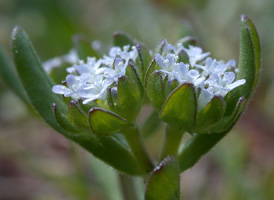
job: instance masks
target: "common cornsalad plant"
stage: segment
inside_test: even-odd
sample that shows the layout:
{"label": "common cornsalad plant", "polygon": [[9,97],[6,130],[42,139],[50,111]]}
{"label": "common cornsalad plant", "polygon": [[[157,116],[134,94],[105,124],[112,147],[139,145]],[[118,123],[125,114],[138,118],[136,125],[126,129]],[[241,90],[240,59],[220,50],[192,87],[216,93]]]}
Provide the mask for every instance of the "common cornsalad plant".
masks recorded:
{"label": "common cornsalad plant", "polygon": [[[186,37],[180,40],[174,45],[169,44],[166,40],[162,40],[156,48],[150,51],[142,44],[133,39],[124,33],[118,32],[114,34],[114,46],[110,48],[109,53],[101,56],[97,49],[80,37],[76,38],[74,49],[67,55],[49,60],[42,65],[28,37],[21,27],[16,27],[12,34],[12,50],[14,61],[21,83],[16,79],[16,75],[8,68],[8,64],[1,65],[2,72],[15,91],[26,103],[30,102],[40,115],[49,125],[69,139],[77,143],[106,164],[123,173],[144,178],[146,185],[145,200],[180,200],[180,173],[191,167],[230,131],[239,118],[251,97],[257,84],[260,70],[260,47],[258,35],[252,21],[244,14],[241,18],[239,63],[237,68],[235,60],[224,62],[210,57],[210,53],[204,51],[195,44],[195,40],[191,37]],[[159,161],[152,161],[143,145],[136,119],[141,109],[144,104],[151,104],[155,110],[148,119],[160,120],[166,123],[166,135],[162,152]],[[192,136],[185,144],[181,144],[181,138],[186,131]]]}

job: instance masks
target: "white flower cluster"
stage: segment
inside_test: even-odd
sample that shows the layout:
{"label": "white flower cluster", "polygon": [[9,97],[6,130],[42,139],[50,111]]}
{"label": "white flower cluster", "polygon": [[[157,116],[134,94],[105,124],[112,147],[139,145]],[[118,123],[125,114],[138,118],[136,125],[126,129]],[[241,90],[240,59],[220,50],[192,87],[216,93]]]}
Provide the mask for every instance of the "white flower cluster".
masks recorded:
{"label": "white flower cluster", "polygon": [[66,70],[70,73],[66,78],[65,82],[67,86],[61,85],[56,85],[51,89],[55,93],[64,95],[66,97],[71,97],[75,100],[82,99],[84,104],[88,103],[96,99],[102,99],[102,100],[106,98],[106,91],[109,86],[114,83],[117,83],[119,77],[125,75],[128,64],[131,58],[134,62],[138,55],[136,47],[134,46],[130,49],[129,45],[123,47],[123,50],[119,47],[112,47],[110,50],[108,55],[103,56],[103,58],[97,60],[95,57],[87,58],[87,62],[80,61],[79,64],[76,64]]}
{"label": "white flower cluster", "polygon": [[[200,110],[204,108],[211,99],[215,96],[220,96],[225,97],[228,92],[241,85],[245,84],[246,80],[244,79],[239,80],[235,81],[237,70],[235,67],[236,63],[235,60],[231,60],[226,63],[222,61],[218,61],[209,57],[209,53],[204,53],[200,47],[189,46],[189,48],[185,48],[182,43],[178,43],[176,47],[172,46],[171,44],[165,43],[163,50],[164,57],[159,54],[156,55],[155,60],[157,64],[161,67],[160,71],[168,75],[168,80],[171,81],[175,79],[181,84],[186,82],[191,83],[196,87],[196,89],[200,88],[201,92],[198,98],[198,109]],[[183,50],[185,51],[189,58],[189,63],[178,62],[178,58],[179,60],[178,53]]]}

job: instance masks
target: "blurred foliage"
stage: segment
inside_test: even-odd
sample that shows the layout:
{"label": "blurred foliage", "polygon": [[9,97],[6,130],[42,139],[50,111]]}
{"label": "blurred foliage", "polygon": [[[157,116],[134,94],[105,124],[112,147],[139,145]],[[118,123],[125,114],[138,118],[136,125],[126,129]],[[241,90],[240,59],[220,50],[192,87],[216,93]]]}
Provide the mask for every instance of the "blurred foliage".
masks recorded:
{"label": "blurred foliage", "polygon": [[[274,0],[234,0],[228,1],[222,0],[194,1],[186,0],[182,1],[178,0],[114,0],[87,1],[59,0],[0,0],[0,40],[8,53],[10,33],[15,24],[23,27],[29,35],[42,60],[67,53],[71,49],[73,35],[80,33],[85,35],[92,40],[101,40],[105,49],[111,45],[111,36],[116,30],[124,31],[146,44],[150,49],[161,39],[165,38],[171,42],[176,42],[180,36],[194,35],[206,51],[210,51],[215,58],[227,60],[238,57],[239,49],[239,18],[242,13],[246,14],[255,22],[262,43],[263,69],[259,87],[253,100],[250,104],[248,110],[236,127],[213,151],[206,156],[194,167],[183,174],[181,178],[182,186],[181,190],[183,199],[210,199],[232,200],[237,199],[260,200],[274,200],[274,144],[274,123],[274,70],[273,66],[274,48],[273,34]],[[100,168],[100,164],[89,161],[88,156],[83,150],[71,144],[46,126],[29,115],[23,103],[18,100],[4,85],[0,79],[0,199],[106,199],[103,191],[110,191],[111,185],[102,188],[98,186],[104,183],[96,178]],[[151,144],[162,144],[162,137],[155,135],[148,135],[147,145],[153,157],[159,157],[155,153],[159,147]],[[113,177],[113,184],[117,179],[117,175],[111,168],[106,168],[107,174]],[[104,179],[102,171],[98,179]],[[117,200],[120,194],[116,193]]]}

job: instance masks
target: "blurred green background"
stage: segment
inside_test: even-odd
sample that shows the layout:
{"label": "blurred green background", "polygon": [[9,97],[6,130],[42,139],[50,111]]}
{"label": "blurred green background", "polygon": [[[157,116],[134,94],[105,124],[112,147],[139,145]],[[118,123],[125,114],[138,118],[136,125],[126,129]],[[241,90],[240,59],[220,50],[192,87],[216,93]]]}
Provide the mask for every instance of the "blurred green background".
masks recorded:
{"label": "blurred green background", "polygon": [[[148,48],[152,49],[160,39],[166,38],[169,42],[174,43],[181,37],[188,35],[194,35],[198,40],[198,44],[203,47],[205,51],[210,51],[213,57],[227,61],[233,58],[237,60],[239,51],[239,25],[240,15],[244,13],[252,19],[256,26],[261,39],[262,53],[262,71],[259,86],[254,97],[247,110],[231,133],[222,141],[194,167],[181,175],[181,183],[182,199],[193,200],[274,200],[274,69],[273,65],[274,57],[274,0],[207,0],[93,0],[0,0],[0,39],[9,57],[10,34],[14,26],[19,25],[25,29],[33,43],[42,61],[67,53],[72,47],[72,35],[79,33],[85,34],[92,40],[100,40],[105,48],[111,45],[113,32],[118,30],[126,32],[146,44]],[[30,114],[24,104],[10,91],[0,78],[0,200],[12,200],[77,199],[90,200],[121,199],[117,178],[112,169],[104,166],[77,146],[71,143],[48,127],[45,123]],[[154,146],[163,142],[163,131],[159,129],[159,134],[149,137],[146,143],[152,156],[157,158],[161,145]],[[108,179],[116,179],[117,184],[110,185]]]}

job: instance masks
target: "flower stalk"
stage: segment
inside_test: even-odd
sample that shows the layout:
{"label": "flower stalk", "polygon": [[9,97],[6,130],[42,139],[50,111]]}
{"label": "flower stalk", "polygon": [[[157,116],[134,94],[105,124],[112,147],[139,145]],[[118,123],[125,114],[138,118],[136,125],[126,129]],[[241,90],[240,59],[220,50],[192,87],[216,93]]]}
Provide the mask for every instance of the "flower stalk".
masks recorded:
{"label": "flower stalk", "polygon": [[178,151],[184,131],[179,129],[168,126],[166,128],[166,132],[163,149],[161,155],[161,159],[159,160],[162,160],[168,156],[178,157]]}

